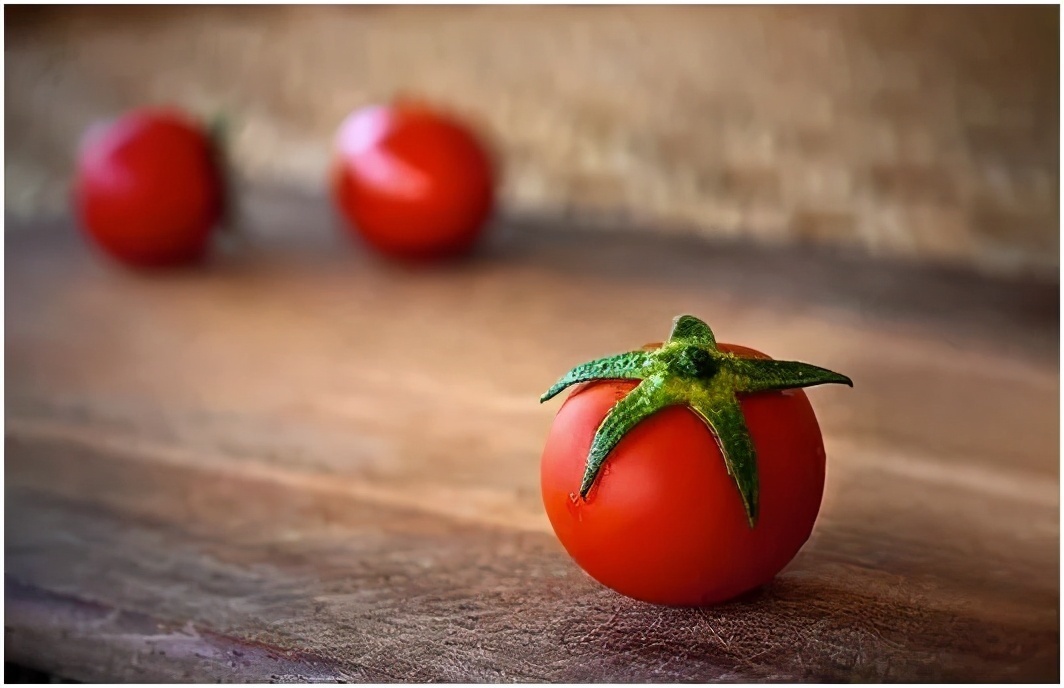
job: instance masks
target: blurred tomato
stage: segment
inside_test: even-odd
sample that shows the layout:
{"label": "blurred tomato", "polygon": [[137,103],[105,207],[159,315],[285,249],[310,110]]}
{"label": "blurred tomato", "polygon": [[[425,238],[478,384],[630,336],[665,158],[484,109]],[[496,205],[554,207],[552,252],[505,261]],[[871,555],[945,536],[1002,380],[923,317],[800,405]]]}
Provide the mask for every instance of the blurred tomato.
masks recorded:
{"label": "blurred tomato", "polygon": [[468,253],[482,233],[494,206],[495,170],[486,146],[469,127],[428,106],[407,103],[369,107],[352,113],[341,126],[336,139],[332,183],[333,199],[353,232],[383,254],[397,259],[432,259]]}
{"label": "blurred tomato", "polygon": [[92,127],[83,139],[77,158],[74,191],[75,209],[82,229],[95,244],[114,259],[131,266],[144,268],[175,266],[194,262],[206,253],[212,231],[222,217],[224,194],[223,176],[217,162],[214,144],[205,130],[176,111],[161,109],[142,109],[128,113],[114,121]]}

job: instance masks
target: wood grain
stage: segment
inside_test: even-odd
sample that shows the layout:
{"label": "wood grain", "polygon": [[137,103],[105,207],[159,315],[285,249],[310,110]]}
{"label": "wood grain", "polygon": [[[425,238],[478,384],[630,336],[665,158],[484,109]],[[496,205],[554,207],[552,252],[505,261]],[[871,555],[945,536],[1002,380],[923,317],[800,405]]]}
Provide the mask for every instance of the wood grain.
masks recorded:
{"label": "wood grain", "polygon": [[[746,247],[628,238],[607,241],[542,220],[509,218],[478,258],[445,269],[410,271],[381,264],[339,239],[319,200],[271,192],[254,196],[248,211],[251,246],[222,256],[201,271],[151,278],[124,273],[93,259],[63,220],[7,235],[5,386],[5,647],[8,659],[81,680],[253,680],[659,682],[727,680],[1056,681],[1059,677],[1059,304],[1057,285],[1001,282],[811,251],[765,252]],[[663,609],[623,599],[583,576],[553,538],[538,500],[538,453],[556,406],[536,404],[538,394],[573,362],[662,338],[673,315],[693,311],[714,325],[719,338],[847,372],[857,386],[812,392],[829,452],[829,485],[817,531],[799,557],[773,584],[743,600],[709,610]]]}

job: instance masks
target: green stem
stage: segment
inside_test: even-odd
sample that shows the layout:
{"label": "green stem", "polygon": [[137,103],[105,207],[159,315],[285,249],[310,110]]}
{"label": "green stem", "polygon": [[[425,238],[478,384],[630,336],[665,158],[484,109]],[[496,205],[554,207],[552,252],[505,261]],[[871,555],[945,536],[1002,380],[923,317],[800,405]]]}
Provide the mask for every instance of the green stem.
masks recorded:
{"label": "green stem", "polygon": [[238,208],[237,204],[238,196],[235,190],[235,172],[232,164],[230,152],[230,137],[231,123],[224,113],[218,111],[209,120],[206,126],[208,135],[211,145],[215,163],[221,177],[222,193],[222,201],[221,216],[219,222],[219,229],[224,235],[239,236]]}
{"label": "green stem", "polygon": [[826,369],[799,362],[741,357],[718,349],[711,329],[702,321],[688,314],[675,319],[669,340],[653,351],[636,351],[595,360],[573,368],[540,398],[545,402],[573,384],[595,380],[618,379],[639,379],[641,383],[611,408],[596,431],[585,465],[585,471],[579,493],[586,500],[611,452],[625,435],[639,423],[668,406],[685,405],[703,421],[716,439],[727,468],[741,496],[750,527],[756,527],[759,510],[759,488],[756,451],[749,434],[737,395],[829,384],[853,385],[850,378]]}

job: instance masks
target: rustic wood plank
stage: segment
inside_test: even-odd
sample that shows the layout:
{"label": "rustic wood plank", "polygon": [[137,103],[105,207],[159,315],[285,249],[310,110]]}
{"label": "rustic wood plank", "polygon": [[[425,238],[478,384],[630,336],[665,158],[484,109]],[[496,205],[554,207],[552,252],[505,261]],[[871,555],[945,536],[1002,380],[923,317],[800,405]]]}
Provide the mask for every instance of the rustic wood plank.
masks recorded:
{"label": "rustic wood plank", "polygon": [[[254,249],[220,259],[204,271],[147,279],[113,270],[88,256],[65,220],[7,234],[5,647],[10,659],[87,680],[631,681],[784,680],[1057,680],[1059,659],[1059,304],[1056,285],[985,280],[951,272],[872,263],[853,256],[626,239],[600,244],[593,235],[511,218],[479,258],[450,268],[412,272],[380,264],[337,237],[319,199],[257,195],[248,210]],[[817,532],[800,556],[774,584],[744,600],[706,611],[660,609],[620,598],[590,581],[571,564],[550,533],[538,497],[538,454],[555,408],[534,403],[541,389],[574,361],[662,337],[673,314],[696,312],[714,324],[720,338],[840,369],[855,378],[855,389],[813,392],[829,455],[829,486]]]}
{"label": "rustic wood plank", "polygon": [[[120,675],[158,681],[184,671],[191,680],[224,677],[227,660],[233,676],[266,680],[285,675],[363,680],[703,681],[734,678],[944,680],[967,676],[1006,680],[1047,676],[1056,663],[1054,593],[1048,579],[1016,591],[1003,576],[992,585],[974,573],[957,580],[928,572],[964,558],[964,550],[886,541],[867,524],[824,523],[814,543],[776,584],[746,600],[703,612],[658,608],[619,598],[579,574],[548,535],[460,524],[437,516],[289,486],[280,481],[218,476],[217,472],[129,461],[64,442],[9,443],[8,558],[17,564],[11,616],[19,626],[8,634],[12,654],[41,661],[60,631],[81,650],[62,650],[57,668],[101,679],[118,670]],[[274,656],[236,661],[245,644]],[[42,600],[37,590],[54,591],[61,599]],[[1006,573],[1014,582],[1030,560]],[[868,539],[879,536],[875,553],[868,551]],[[123,661],[138,667],[134,675],[121,668]]]}

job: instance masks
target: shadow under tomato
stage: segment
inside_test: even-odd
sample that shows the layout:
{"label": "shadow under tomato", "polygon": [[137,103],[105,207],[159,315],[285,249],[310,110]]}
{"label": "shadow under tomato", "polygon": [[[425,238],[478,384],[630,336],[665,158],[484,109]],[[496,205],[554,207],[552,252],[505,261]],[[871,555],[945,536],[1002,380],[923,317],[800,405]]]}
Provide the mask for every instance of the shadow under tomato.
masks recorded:
{"label": "shadow under tomato", "polygon": [[[555,678],[576,682],[591,681],[608,674],[611,657],[622,656],[641,666],[684,666],[684,680],[920,681],[991,680],[1057,681],[1059,671],[1055,631],[1049,628],[1039,631],[980,618],[977,613],[950,613],[919,604],[893,601],[825,584],[824,580],[799,580],[783,578],[728,603],[710,608],[675,608],[650,605],[614,596],[611,610],[574,618],[557,630],[562,643],[577,641],[609,649],[609,655],[600,655],[601,664]],[[610,620],[602,627],[603,615]]]}

